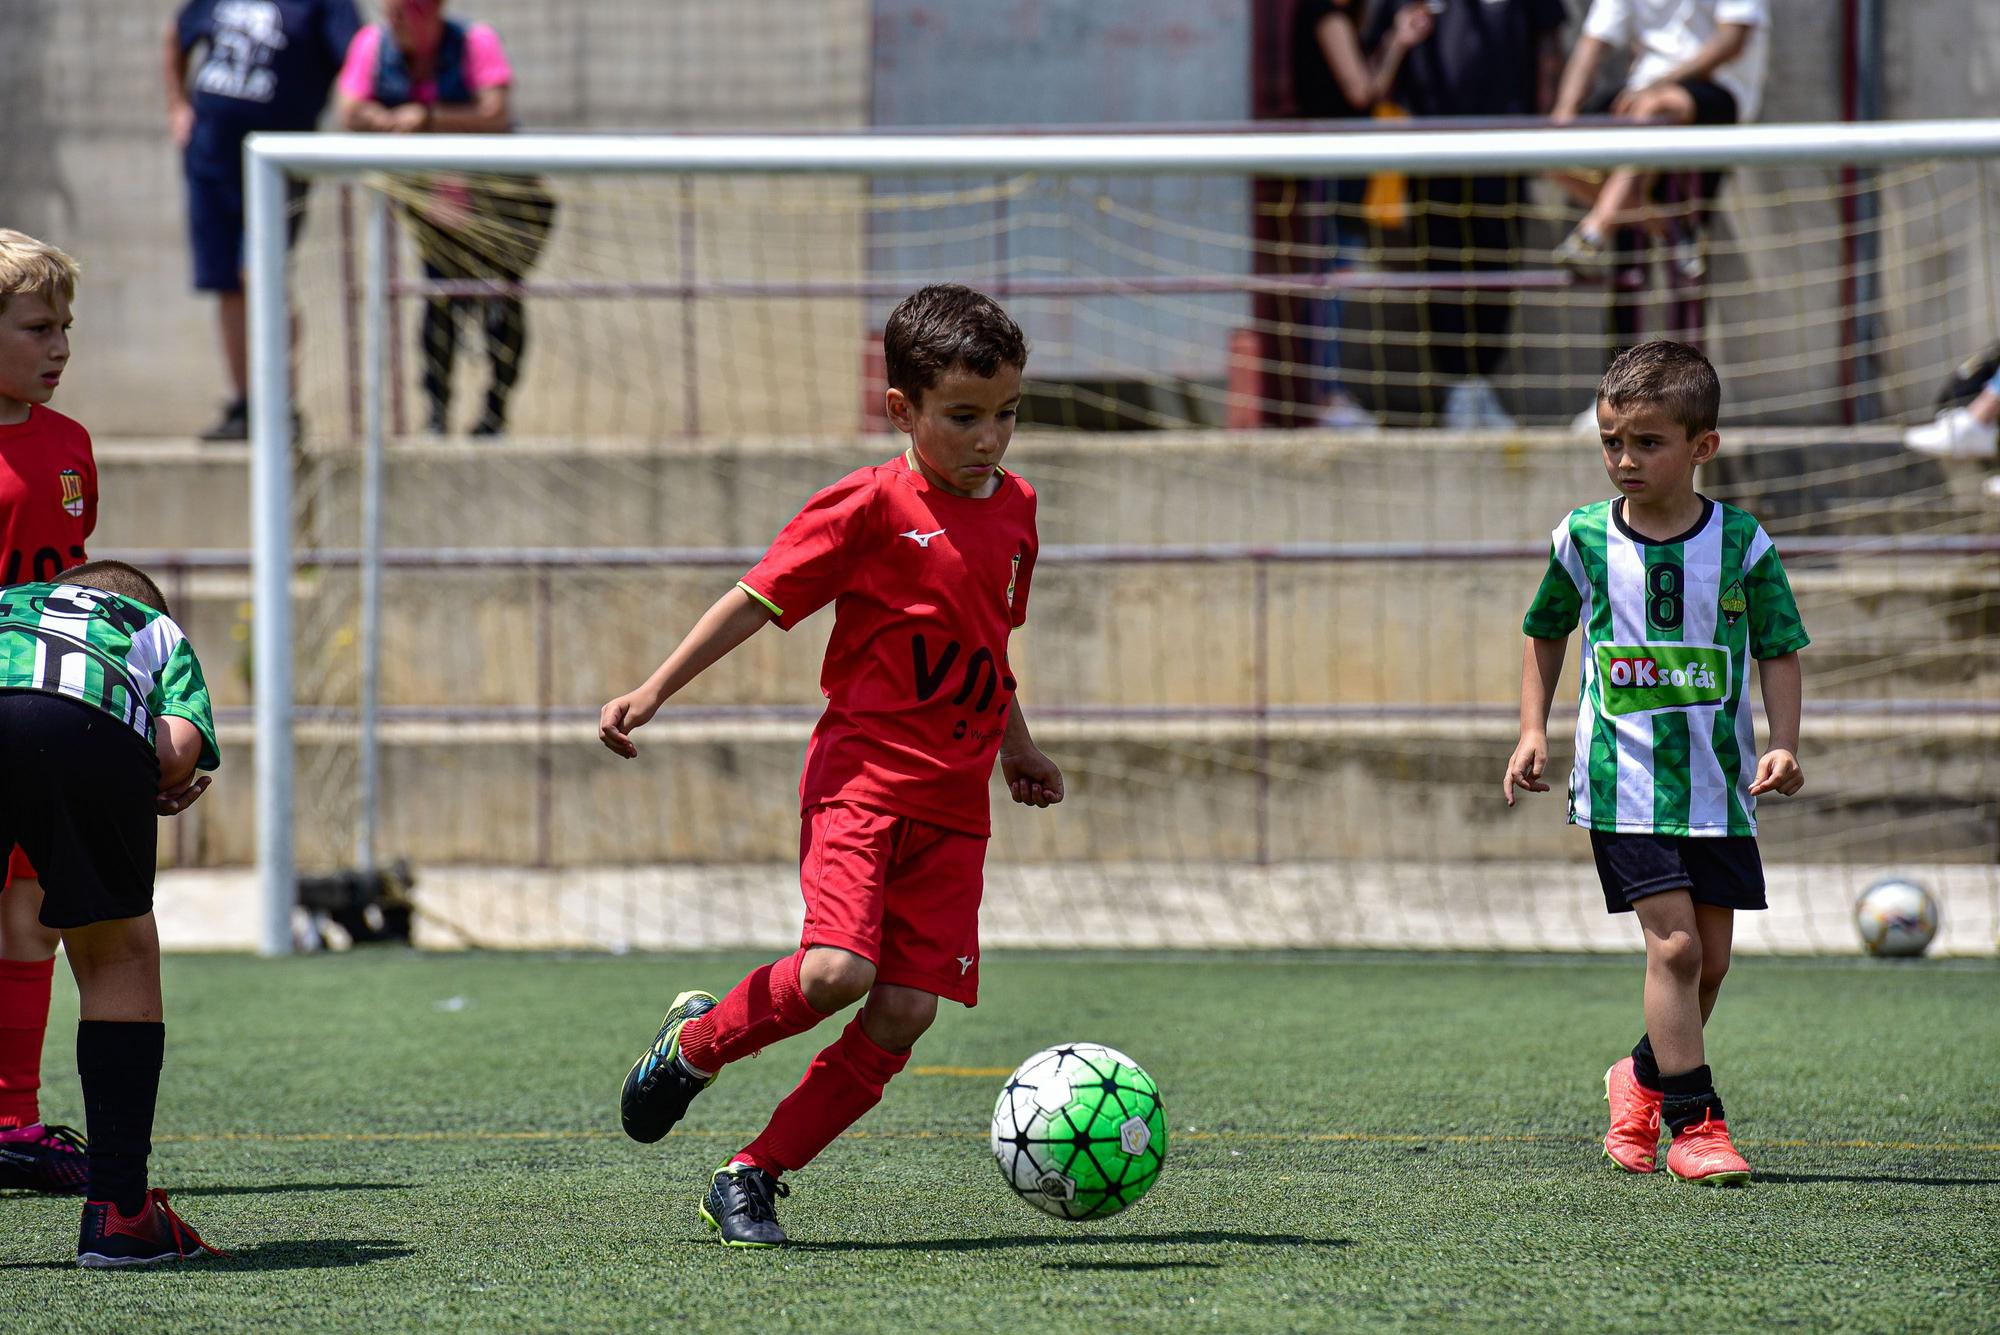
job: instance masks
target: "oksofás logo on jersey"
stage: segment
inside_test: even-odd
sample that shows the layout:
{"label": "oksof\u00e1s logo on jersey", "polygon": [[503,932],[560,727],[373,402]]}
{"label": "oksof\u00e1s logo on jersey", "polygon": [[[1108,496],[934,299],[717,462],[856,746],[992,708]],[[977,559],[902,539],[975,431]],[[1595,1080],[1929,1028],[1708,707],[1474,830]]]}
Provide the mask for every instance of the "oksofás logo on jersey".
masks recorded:
{"label": "oksof\u00e1s logo on jersey", "polygon": [[1718,706],[1729,697],[1730,651],[1725,646],[1669,644],[1630,645],[1600,644],[1595,647],[1597,678],[1602,713],[1615,717],[1664,711]]}

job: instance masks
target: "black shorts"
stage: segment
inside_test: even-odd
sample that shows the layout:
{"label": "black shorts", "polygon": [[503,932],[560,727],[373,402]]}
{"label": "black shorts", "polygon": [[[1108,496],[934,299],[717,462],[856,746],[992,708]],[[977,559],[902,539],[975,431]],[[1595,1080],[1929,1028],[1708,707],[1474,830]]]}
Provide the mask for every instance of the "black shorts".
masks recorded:
{"label": "black shorts", "polygon": [[1608,913],[1630,912],[1637,900],[1660,892],[1687,889],[1696,903],[1743,910],[1761,910],[1767,908],[1761,859],[1754,836],[1692,837],[1611,833],[1593,830],[1589,834]]}
{"label": "black shorts", "polygon": [[43,925],[57,930],[143,915],[152,909],[157,837],[155,802],[159,776],[158,759],[135,730],[110,714],[77,700],[37,691],[0,690],[0,854],[21,845],[38,871],[45,895],[39,918]]}
{"label": "black shorts", "polygon": [[[1694,116],[1693,125],[1732,125],[1740,122],[1739,108],[1734,94],[1721,85],[1707,79],[1683,79],[1677,83],[1689,96],[1693,104]],[[1609,115],[1613,103],[1627,90],[1610,87],[1588,97],[1579,109],[1585,115],[1596,116]]]}
{"label": "black shorts", "polygon": [[1677,81],[1680,87],[1687,92],[1693,103],[1695,115],[1693,123],[1697,125],[1733,125],[1739,123],[1740,115],[1736,96],[1722,85],[1706,79],[1690,78]]}
{"label": "black shorts", "polygon": [[[243,189],[242,146],[247,129],[197,120],[193,138],[183,152],[188,238],[193,264],[193,284],[196,290],[230,293],[243,291],[246,207]],[[286,182],[287,221],[286,248],[294,246],[304,221],[309,181],[288,175]]]}

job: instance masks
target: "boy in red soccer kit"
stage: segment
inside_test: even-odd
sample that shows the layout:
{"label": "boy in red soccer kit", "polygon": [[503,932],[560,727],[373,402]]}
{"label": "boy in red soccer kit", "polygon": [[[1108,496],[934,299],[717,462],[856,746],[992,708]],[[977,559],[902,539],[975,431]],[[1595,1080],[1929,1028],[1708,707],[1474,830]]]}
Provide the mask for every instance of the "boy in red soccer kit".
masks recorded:
{"label": "boy in red soccer kit", "polygon": [[[68,254],[16,231],[0,229],[0,586],[44,582],[87,559],[85,544],[97,520],[98,488],[90,437],[80,424],[47,408],[69,360],[68,331],[78,269]],[[40,923],[43,888],[22,847],[14,846],[0,891],[0,1186],[67,1194],[84,1192],[88,1171],[81,1138],[70,1128],[43,1124],[39,1107],[40,1069],[58,934]]]}
{"label": "boy in red soccer kit", "polygon": [[989,824],[987,784],[997,755],[1013,801],[1041,808],[1063,800],[1062,774],[1029,737],[1006,652],[1010,630],[1024,623],[1037,546],[1034,490],[1000,466],[1014,427],[1027,348],[1019,328],[992,299],[956,284],[924,287],[895,308],[884,332],[888,416],[912,441],[899,458],[856,471],[814,496],[739,584],[716,603],[642,687],[603,706],[599,738],[618,755],[636,756],[630,734],[699,674],[771,621],[787,630],[830,602],[836,617],[820,680],[828,704],[810,740],[801,781],[801,882],[806,910],[799,951],[753,972],[723,997],[683,991],[624,1082],[620,1115],[627,1134],[646,1144],[664,1137],[725,1065],[813,1027],[859,999],[867,1002],[776,1110],[761,1134],[714,1173],[699,1214],[730,1246],[782,1245],[773,1200],[789,1193],[780,1175],[804,1166],[874,1105],[935,1017],[939,997],[975,1005],[978,983],[977,918]]}

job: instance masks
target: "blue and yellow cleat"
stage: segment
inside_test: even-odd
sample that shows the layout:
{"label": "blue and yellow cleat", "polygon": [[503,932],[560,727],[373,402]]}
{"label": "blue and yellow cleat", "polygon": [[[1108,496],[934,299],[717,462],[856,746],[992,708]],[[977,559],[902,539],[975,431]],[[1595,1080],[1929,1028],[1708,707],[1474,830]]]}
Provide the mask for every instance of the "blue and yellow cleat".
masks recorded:
{"label": "blue and yellow cleat", "polygon": [[681,992],[666,1014],[654,1041],[629,1070],[622,1089],[620,1107],[622,1128],[629,1137],[642,1143],[654,1143],[666,1135],[686,1113],[695,1096],[714,1082],[715,1076],[701,1077],[690,1072],[679,1057],[679,1038],[683,1025],[719,1004],[714,995],[700,991]]}

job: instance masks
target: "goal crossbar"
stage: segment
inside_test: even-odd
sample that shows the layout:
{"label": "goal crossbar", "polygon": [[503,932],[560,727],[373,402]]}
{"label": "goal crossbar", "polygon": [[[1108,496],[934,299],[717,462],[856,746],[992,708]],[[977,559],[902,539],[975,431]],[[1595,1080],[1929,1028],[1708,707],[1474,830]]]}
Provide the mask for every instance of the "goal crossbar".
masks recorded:
{"label": "goal crossbar", "polygon": [[[455,135],[255,134],[249,139],[246,171],[266,167],[310,174],[389,170],[426,170],[720,174],[985,174],[1036,171],[1069,174],[1148,173],[1330,175],[1408,169],[1413,159],[1411,137],[1362,132],[1190,133],[1156,134],[1016,134],[620,135]],[[1426,171],[1475,173],[1563,168],[1855,165],[1907,159],[1988,156],[2000,150],[2000,120],[1938,120],[1883,123],[1430,131],[1420,141]]]}

